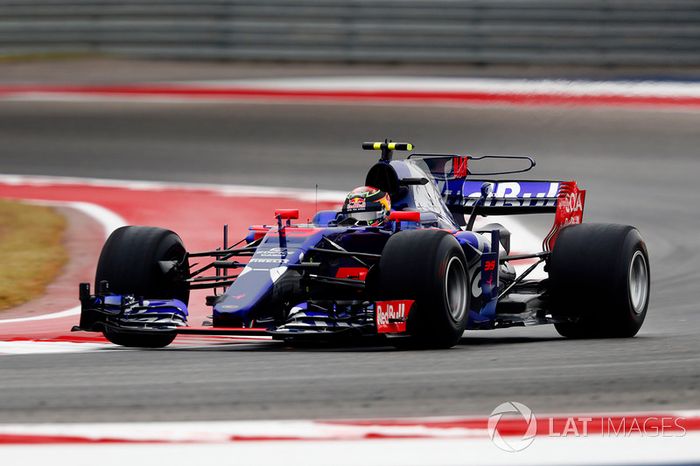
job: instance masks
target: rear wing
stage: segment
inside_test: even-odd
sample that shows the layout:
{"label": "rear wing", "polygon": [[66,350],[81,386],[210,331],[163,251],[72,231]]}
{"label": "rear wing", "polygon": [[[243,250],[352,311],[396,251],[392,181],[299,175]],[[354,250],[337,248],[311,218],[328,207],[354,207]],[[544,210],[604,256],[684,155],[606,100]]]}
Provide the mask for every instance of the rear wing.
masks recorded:
{"label": "rear wing", "polygon": [[[449,210],[454,214],[470,214],[475,209],[476,215],[505,215],[547,213],[555,213],[559,193],[562,181],[526,181],[504,180],[477,180],[455,179],[442,182],[436,180],[444,200]],[[481,188],[484,183],[492,183],[493,193],[481,201]]]}
{"label": "rear wing", "polygon": [[[481,176],[502,175],[527,172],[537,165],[532,157],[519,155],[485,155],[479,156],[448,154],[426,154],[412,153],[407,158],[406,163],[414,166],[432,178],[447,208],[459,224],[464,225],[464,215],[476,216],[555,213],[554,225],[544,240],[543,247],[545,251],[551,250],[561,229],[568,225],[582,223],[586,191],[579,189],[575,181],[539,180],[504,180],[480,179]],[[368,173],[366,184],[381,186],[393,196],[398,193],[401,185],[426,184],[430,181],[424,177],[399,178],[395,170],[385,168],[390,166],[393,150],[412,150],[414,146],[408,143],[396,143],[386,140],[385,142],[363,143],[363,149],[383,151],[379,161]],[[470,161],[494,159],[514,162],[514,166],[506,170],[475,173],[470,166]],[[471,228],[472,220],[466,227]]]}
{"label": "rear wing", "polygon": [[[498,180],[481,178],[482,176],[520,173],[528,171],[535,166],[535,160],[528,156],[508,155],[484,155],[480,156],[435,154],[410,154],[409,159],[420,166],[432,176],[449,210],[454,214],[470,214],[474,211],[479,215],[505,215],[543,213],[555,213],[558,198],[563,181],[553,180]],[[471,169],[471,162],[485,159],[494,159],[512,162],[516,165],[507,170],[476,173]],[[490,183],[493,191],[486,199],[482,199],[481,189],[484,183]]]}
{"label": "rear wing", "polygon": [[[456,218],[465,215],[508,215],[550,213],[555,214],[554,225],[543,241],[543,250],[550,251],[553,247],[561,229],[572,224],[578,224],[582,222],[586,191],[579,189],[575,181],[543,180],[512,180],[472,179],[473,176],[519,173],[527,171],[535,166],[534,160],[526,156],[467,156],[432,154],[412,154],[409,158],[422,165],[431,174],[448,209]],[[525,166],[513,168],[509,170],[487,173],[474,173],[469,166],[469,161],[489,158],[525,162]]]}
{"label": "rear wing", "polygon": [[[455,215],[464,215],[470,213],[474,213],[485,216],[490,215],[505,215],[547,213],[554,213],[555,217],[553,227],[543,241],[543,249],[548,252],[553,248],[561,229],[569,225],[582,223],[586,191],[579,189],[575,181],[520,181],[500,180],[496,181],[482,180],[461,180],[460,194],[443,192],[443,197],[449,210]],[[481,188],[485,182],[493,184],[493,191],[491,195],[482,199]]]}

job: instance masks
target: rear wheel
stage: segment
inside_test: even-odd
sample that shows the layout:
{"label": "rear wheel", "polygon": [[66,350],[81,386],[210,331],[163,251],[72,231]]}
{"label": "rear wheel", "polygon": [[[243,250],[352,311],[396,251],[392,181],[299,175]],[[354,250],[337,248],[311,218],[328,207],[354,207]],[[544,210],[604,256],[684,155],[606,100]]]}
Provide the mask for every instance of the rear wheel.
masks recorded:
{"label": "rear wheel", "polygon": [[466,327],[469,305],[469,291],[466,261],[462,248],[454,237],[445,231],[437,230],[408,230],[397,233],[390,238],[383,250],[379,265],[379,279],[381,294],[387,299],[411,299],[416,300],[407,320],[407,338],[391,338],[392,342],[401,347],[432,348],[449,348],[458,343]]}
{"label": "rear wheel", "polygon": [[554,311],[571,321],[554,324],[557,330],[563,336],[571,338],[632,337],[637,334],[643,323],[648,309],[650,289],[650,272],[647,248],[637,229],[630,226],[610,224],[582,224],[568,227],[562,230],[553,249],[548,268],[550,277]]}
{"label": "rear wheel", "polygon": [[[107,281],[111,292],[117,294],[132,295],[154,299],[177,299],[187,304],[189,299],[189,288],[186,283],[177,281],[165,274],[160,266],[159,261],[180,261],[188,272],[188,266],[184,260],[186,251],[179,236],[172,231],[156,227],[128,226],[115,230],[110,236],[103,247],[99,260],[95,279],[96,289],[101,281]],[[154,348],[167,346],[175,339],[175,333],[166,333],[138,334],[122,332],[112,329],[105,329],[105,337],[110,341],[121,346]]]}

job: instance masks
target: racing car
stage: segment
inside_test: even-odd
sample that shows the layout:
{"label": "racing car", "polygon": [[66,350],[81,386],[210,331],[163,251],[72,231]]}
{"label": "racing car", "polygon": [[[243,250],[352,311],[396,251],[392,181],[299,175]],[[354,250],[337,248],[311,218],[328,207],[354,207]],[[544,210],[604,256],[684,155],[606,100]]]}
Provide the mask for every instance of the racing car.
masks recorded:
{"label": "racing car", "polygon": [[[179,334],[208,334],[242,336],[265,336],[289,342],[374,340],[401,348],[451,348],[459,342],[465,330],[492,329],[552,323],[562,336],[570,338],[633,337],[643,324],[649,303],[650,273],[647,248],[637,228],[623,224],[582,223],[586,192],[573,181],[542,181],[483,178],[529,171],[536,163],[530,156],[415,154],[413,144],[387,141],[363,143],[362,149],[379,151],[379,160],[368,169],[363,186],[349,193],[342,208],[317,212],[310,223],[298,224],[299,210],[277,209],[270,225],[251,226],[243,239],[230,245],[226,226],[221,245],[207,251],[189,252],[176,232],[154,227],[128,226],[115,230],[105,243],[98,261],[93,294],[89,283],[80,283],[81,316],[76,331],[102,332],[109,341],[121,346],[155,348],[168,346]],[[553,227],[543,241],[541,251],[511,252],[511,232],[498,222],[475,227],[477,217],[537,214],[554,213]],[[197,326],[187,321],[190,290],[211,289],[205,304],[211,308],[211,319]],[[475,170],[483,159],[514,165],[511,169],[485,173]],[[532,271],[544,263],[544,279],[531,279]],[[522,260],[531,265],[517,274],[514,264]],[[393,158],[396,151],[413,152],[401,160]]]}

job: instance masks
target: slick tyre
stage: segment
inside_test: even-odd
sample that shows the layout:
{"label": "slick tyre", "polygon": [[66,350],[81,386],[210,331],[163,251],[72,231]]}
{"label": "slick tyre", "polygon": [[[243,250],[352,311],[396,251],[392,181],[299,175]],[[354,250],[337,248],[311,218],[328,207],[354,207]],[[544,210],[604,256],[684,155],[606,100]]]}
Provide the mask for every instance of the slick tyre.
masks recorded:
{"label": "slick tyre", "polygon": [[151,348],[164,348],[173,342],[176,337],[176,333],[152,334],[131,334],[110,329],[105,329],[104,335],[107,340],[114,344],[126,347]]}
{"label": "slick tyre", "polygon": [[637,229],[631,226],[611,224],[583,224],[568,227],[562,230],[557,240],[548,265],[554,313],[570,321],[555,324],[556,329],[562,336],[570,338],[623,338],[635,336],[643,324],[649,304],[650,284],[649,258],[646,245]]}
{"label": "slick tyre", "polygon": [[[189,288],[186,283],[176,281],[162,272],[159,261],[183,261],[186,251],[180,237],[173,232],[162,228],[138,226],[127,226],[115,230],[106,241],[99,258],[95,279],[95,285],[97,289],[101,281],[108,281],[109,291],[116,294],[132,294],[138,297],[170,299],[177,299],[187,304],[189,299]],[[175,334],[156,334],[148,335],[124,333],[111,329],[105,329],[105,337],[113,343],[124,346],[153,348],[166,346],[175,338]],[[185,271],[189,271],[188,265],[184,263]]]}
{"label": "slick tyre", "polygon": [[415,301],[407,320],[407,338],[390,338],[392,343],[401,348],[450,348],[458,343],[466,327],[470,299],[467,272],[467,263],[461,247],[453,235],[441,230],[408,230],[397,233],[391,237],[384,248],[379,264],[379,280],[382,296],[386,299],[411,299]]}

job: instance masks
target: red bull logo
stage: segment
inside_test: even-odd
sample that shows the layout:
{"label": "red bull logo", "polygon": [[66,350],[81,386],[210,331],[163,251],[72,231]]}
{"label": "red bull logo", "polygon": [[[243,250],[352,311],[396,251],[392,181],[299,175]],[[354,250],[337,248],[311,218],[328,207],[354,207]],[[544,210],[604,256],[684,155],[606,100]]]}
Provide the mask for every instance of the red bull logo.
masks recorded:
{"label": "red bull logo", "polygon": [[364,198],[360,197],[355,197],[350,199],[349,198],[347,205],[347,210],[364,210],[366,207],[366,201]]}
{"label": "red bull logo", "polygon": [[391,301],[377,301],[375,305],[375,316],[378,333],[402,333],[406,331],[406,326],[409,313],[414,302],[413,300],[393,300]]}

